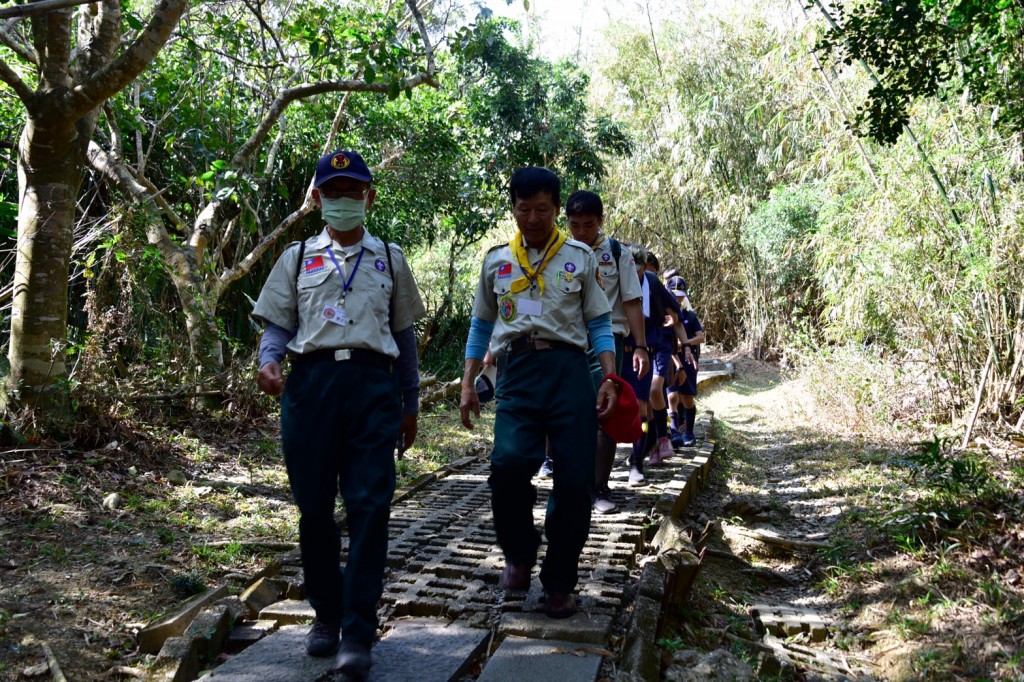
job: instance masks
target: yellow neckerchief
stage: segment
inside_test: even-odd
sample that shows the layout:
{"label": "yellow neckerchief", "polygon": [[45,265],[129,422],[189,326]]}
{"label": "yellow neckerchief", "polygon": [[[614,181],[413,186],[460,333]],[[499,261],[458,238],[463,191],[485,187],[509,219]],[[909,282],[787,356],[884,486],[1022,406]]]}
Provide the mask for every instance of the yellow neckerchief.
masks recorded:
{"label": "yellow neckerchief", "polygon": [[544,280],[541,274],[547,265],[566,241],[567,237],[553,226],[551,235],[542,252],[543,256],[541,261],[536,270],[530,265],[527,248],[524,244],[525,240],[519,231],[508,243],[513,256],[524,275],[516,279],[511,284],[511,293],[518,293],[529,288],[532,282],[536,281],[542,295],[544,291]]}

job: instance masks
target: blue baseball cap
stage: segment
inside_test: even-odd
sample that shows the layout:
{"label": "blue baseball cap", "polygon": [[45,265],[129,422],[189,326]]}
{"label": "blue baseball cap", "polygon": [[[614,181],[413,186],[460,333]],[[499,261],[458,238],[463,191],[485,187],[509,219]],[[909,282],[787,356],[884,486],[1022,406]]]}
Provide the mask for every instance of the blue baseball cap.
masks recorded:
{"label": "blue baseball cap", "polygon": [[365,182],[372,182],[372,174],[362,157],[355,151],[338,150],[322,156],[317,163],[314,182],[314,186],[318,187],[328,180],[337,177],[346,177]]}
{"label": "blue baseball cap", "polygon": [[672,277],[668,280],[667,287],[674,296],[679,297],[687,296],[686,289],[687,285],[685,279],[682,277],[677,275]]}

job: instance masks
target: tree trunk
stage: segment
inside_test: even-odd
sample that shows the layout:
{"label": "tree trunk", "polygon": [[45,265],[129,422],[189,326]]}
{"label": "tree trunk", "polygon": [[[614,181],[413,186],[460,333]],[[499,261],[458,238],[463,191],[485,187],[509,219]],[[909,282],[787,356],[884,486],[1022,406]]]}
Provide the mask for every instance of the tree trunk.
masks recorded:
{"label": "tree trunk", "polygon": [[7,378],[5,402],[11,407],[26,406],[45,410],[61,408],[67,393],[61,383],[66,376],[65,355],[69,268],[77,195],[80,183],[81,153],[79,134],[74,122],[63,121],[56,115],[52,121],[44,117],[29,117],[20,140],[18,171],[21,194],[19,198],[18,233],[9,355],[10,373]]}
{"label": "tree trunk", "polygon": [[188,246],[176,248],[167,265],[167,269],[180,299],[185,319],[192,357],[196,363],[193,369],[197,377],[212,378],[218,376],[223,370],[224,366],[222,345],[216,319],[217,296],[210,294],[208,285],[203,279],[194,249]]}

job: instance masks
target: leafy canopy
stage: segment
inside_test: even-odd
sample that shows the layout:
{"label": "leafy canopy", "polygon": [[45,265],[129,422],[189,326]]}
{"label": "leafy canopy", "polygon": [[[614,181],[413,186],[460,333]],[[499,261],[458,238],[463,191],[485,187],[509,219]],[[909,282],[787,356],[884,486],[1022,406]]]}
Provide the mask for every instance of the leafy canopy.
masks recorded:
{"label": "leafy canopy", "polygon": [[908,122],[910,105],[920,96],[949,98],[964,94],[976,103],[994,107],[993,117],[1006,132],[1024,132],[1024,70],[1020,58],[1024,44],[1024,7],[1012,0],[869,0],[834,3],[838,22],[818,41],[817,49],[834,55],[848,65],[860,59],[879,73],[879,77],[859,109],[853,124],[858,133],[889,145],[897,140]]}

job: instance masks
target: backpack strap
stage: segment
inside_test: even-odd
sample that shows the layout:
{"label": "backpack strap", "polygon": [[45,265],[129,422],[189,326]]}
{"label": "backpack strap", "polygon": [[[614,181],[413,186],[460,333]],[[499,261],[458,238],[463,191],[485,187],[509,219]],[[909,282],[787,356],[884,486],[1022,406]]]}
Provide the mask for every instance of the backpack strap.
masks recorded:
{"label": "backpack strap", "polygon": [[394,317],[394,311],[395,281],[395,276],[391,249],[392,245],[391,243],[385,242],[385,246],[388,262],[388,267],[392,280],[393,285],[389,301],[389,328]]}
{"label": "backpack strap", "polygon": [[609,237],[609,239],[611,250],[616,266],[618,273],[619,269],[619,262],[622,252],[622,243],[615,239],[616,238]]}

